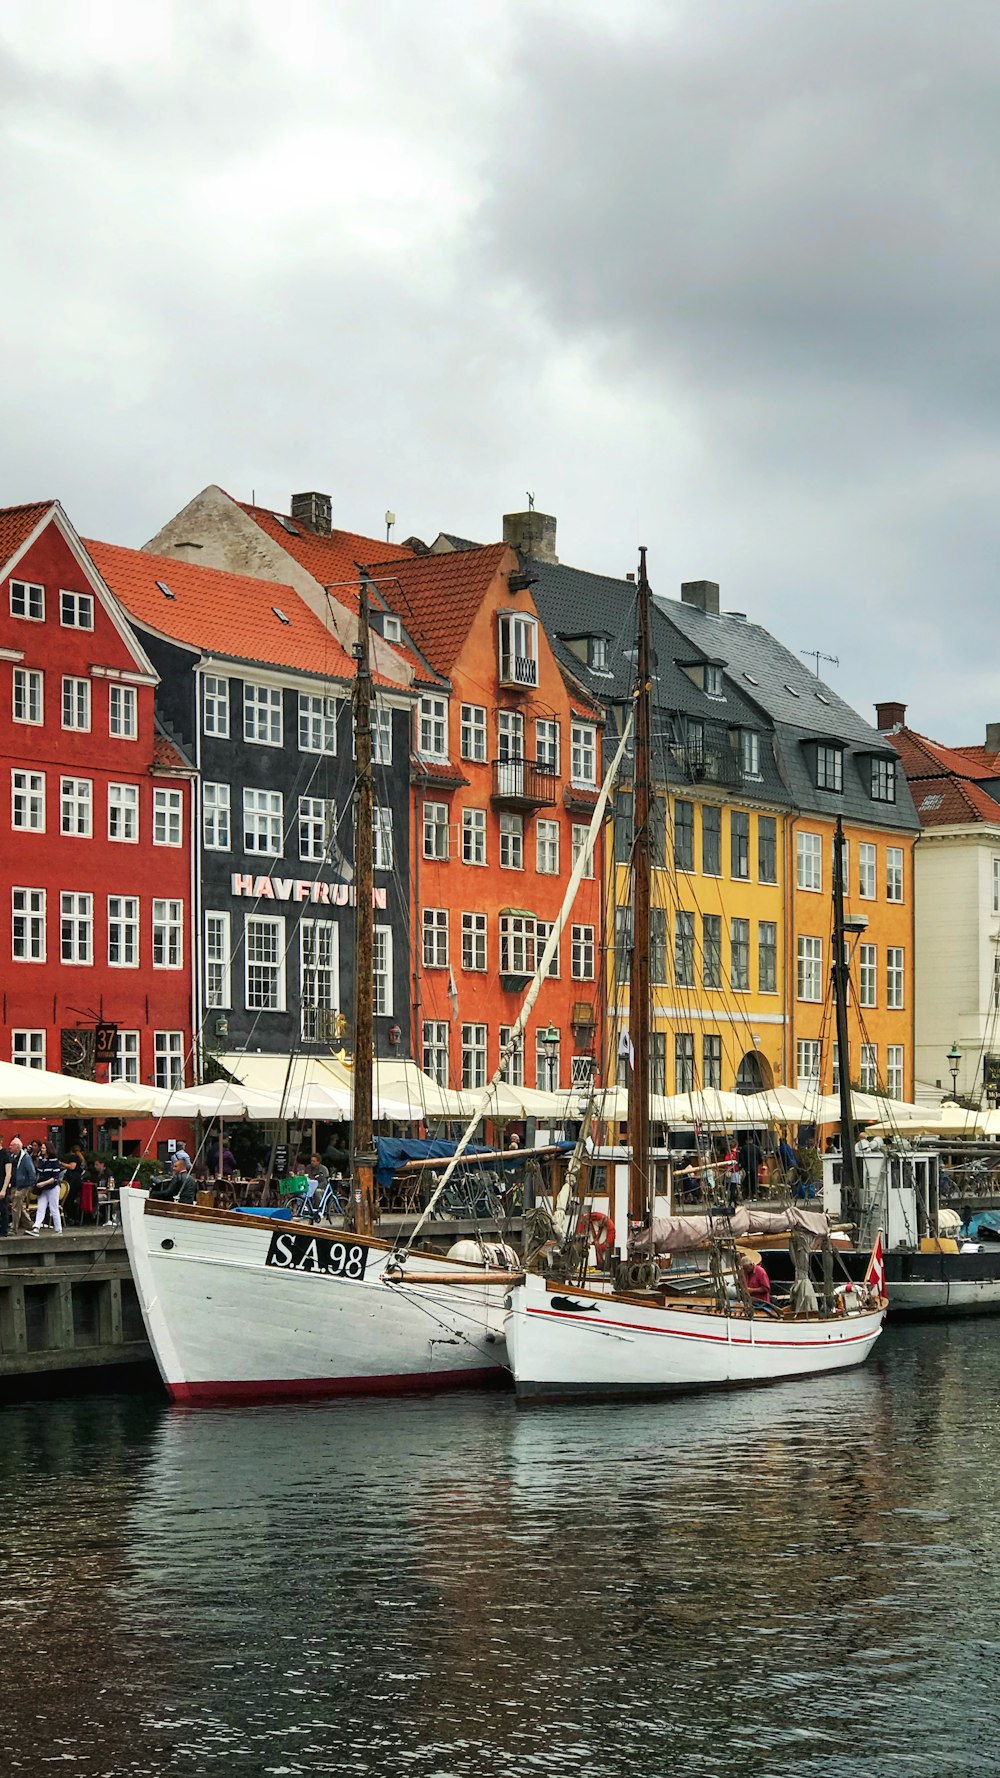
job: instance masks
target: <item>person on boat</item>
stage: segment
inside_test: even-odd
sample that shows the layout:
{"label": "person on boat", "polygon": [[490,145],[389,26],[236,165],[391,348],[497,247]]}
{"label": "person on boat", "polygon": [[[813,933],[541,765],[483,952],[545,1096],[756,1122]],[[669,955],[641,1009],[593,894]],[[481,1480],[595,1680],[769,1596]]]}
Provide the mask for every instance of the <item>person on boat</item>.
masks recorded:
{"label": "person on boat", "polygon": [[770,1281],[768,1273],[763,1266],[760,1253],[749,1249],[741,1251],[741,1259],[746,1287],[751,1298],[765,1304],[770,1304]]}
{"label": "person on boat", "polygon": [[158,1178],[151,1189],[150,1196],[158,1199],[173,1200],[181,1203],[194,1204],[197,1198],[197,1183],[193,1175],[185,1165],[183,1160],[179,1154],[174,1159],[170,1176]]}

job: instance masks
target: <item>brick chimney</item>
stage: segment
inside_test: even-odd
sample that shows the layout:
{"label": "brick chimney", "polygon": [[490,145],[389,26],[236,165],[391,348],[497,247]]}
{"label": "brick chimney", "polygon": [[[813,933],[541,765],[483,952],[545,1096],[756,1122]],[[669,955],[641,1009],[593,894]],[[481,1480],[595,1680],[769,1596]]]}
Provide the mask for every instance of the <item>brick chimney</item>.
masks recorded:
{"label": "brick chimney", "polygon": [[720,611],[720,591],[719,584],[706,580],[699,580],[681,584],[681,599],[683,603],[699,609],[706,614],[718,616]]}
{"label": "brick chimney", "polygon": [[875,705],[876,713],[876,726],[880,733],[890,733],[905,726],[906,714],[906,705],[899,702],[880,702]]}
{"label": "brick chimney", "polygon": [[556,543],[557,521],[555,517],[533,510],[503,515],[503,539],[504,543],[535,559],[557,564]]}
{"label": "brick chimney", "polygon": [[986,735],[985,744],[987,749],[1000,753],[1000,722],[991,722],[986,724]]}
{"label": "brick chimney", "polygon": [[329,495],[314,491],[293,494],[291,498],[291,517],[318,535],[330,536],[332,528],[332,499]]}

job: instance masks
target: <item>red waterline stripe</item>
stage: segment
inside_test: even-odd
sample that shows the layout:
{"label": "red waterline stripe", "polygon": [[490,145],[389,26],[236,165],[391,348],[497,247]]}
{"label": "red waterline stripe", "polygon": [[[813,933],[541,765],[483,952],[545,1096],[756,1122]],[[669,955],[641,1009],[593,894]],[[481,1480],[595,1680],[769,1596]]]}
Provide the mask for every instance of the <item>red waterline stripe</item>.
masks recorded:
{"label": "red waterline stripe", "polygon": [[803,1350],[815,1346],[826,1347],[832,1344],[839,1346],[871,1339],[875,1335],[867,1333],[846,1336],[834,1342],[828,1340],[780,1340],[728,1338],[724,1335],[703,1333],[679,1328],[660,1328],[601,1318],[597,1324],[591,1323],[586,1315],[573,1316],[560,1311],[527,1308],[528,1316],[548,1317],[563,1321],[580,1322],[593,1326],[620,1328],[627,1331],[653,1334],[662,1337],[679,1337],[715,1343],[761,1347],[785,1347]]}
{"label": "red waterline stripe", "polygon": [[193,1405],[258,1402],[286,1399],[315,1399],[364,1395],[393,1395],[465,1388],[493,1387],[510,1382],[510,1372],[500,1367],[350,1378],[300,1379],[274,1379],[255,1381],[215,1381],[167,1383],[166,1387],[173,1401],[179,1404]]}

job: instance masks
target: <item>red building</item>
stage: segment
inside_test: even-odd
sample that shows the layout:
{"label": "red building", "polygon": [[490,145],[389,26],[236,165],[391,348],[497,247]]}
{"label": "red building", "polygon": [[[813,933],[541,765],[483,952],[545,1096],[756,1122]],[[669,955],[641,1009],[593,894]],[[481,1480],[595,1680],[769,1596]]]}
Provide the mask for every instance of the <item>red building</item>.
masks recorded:
{"label": "red building", "polygon": [[[58,501],[0,510],[0,751],[9,793],[9,822],[0,868],[5,937],[1,1037],[4,1059],[93,1077],[181,1085],[190,1080],[192,948],[190,928],[192,769],[153,718],[156,672]],[[108,1046],[108,1062],[98,1061],[98,1042]]]}

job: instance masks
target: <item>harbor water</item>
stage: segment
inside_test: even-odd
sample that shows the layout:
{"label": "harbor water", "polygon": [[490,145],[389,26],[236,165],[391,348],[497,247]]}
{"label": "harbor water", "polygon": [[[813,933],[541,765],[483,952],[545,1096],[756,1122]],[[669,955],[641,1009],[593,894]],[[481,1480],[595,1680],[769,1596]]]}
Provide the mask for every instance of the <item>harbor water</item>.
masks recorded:
{"label": "harbor water", "polygon": [[519,1410],[507,1394],[207,1412],[177,1412],[155,1392],[14,1405],[1,1410],[3,1769],[12,1774],[192,1775],[409,1774],[416,1778],[658,1778],[658,1774],[781,1774],[783,1778],[930,1778],[1000,1772],[1000,1517],[1000,1321],[890,1328],[866,1368],[836,1378],[666,1404]]}

